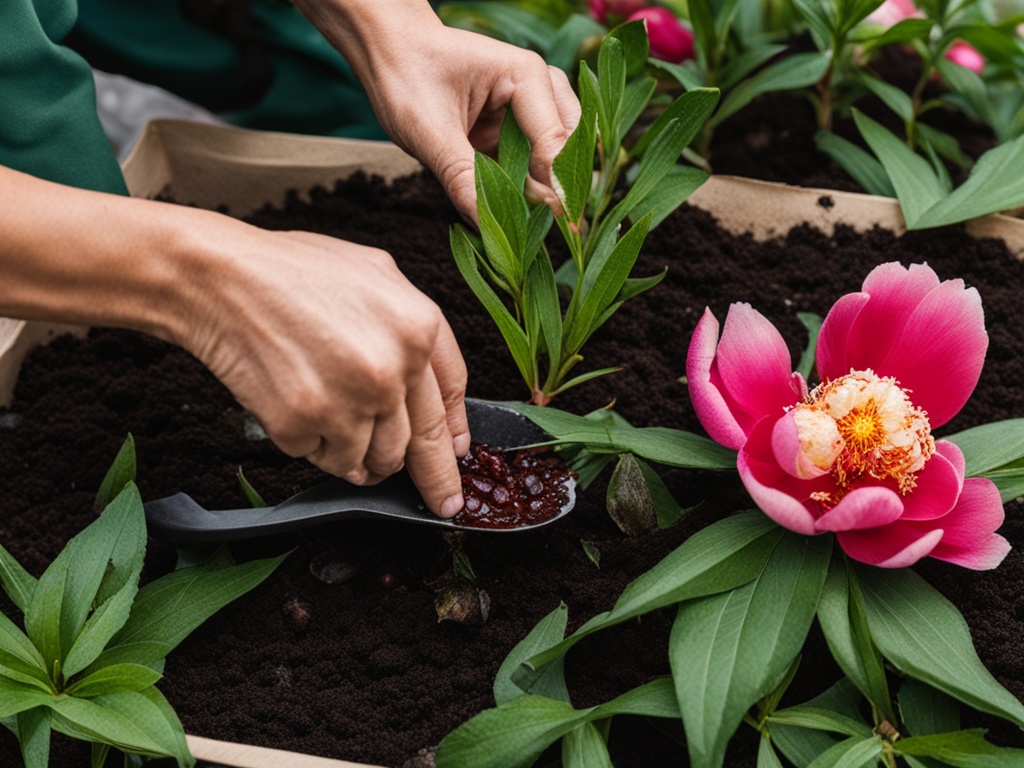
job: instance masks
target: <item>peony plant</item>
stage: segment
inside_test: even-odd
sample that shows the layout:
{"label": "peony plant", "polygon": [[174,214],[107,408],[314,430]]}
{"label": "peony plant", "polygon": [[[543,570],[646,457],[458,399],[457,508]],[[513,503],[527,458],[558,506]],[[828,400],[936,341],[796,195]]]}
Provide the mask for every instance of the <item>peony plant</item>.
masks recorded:
{"label": "peony plant", "polygon": [[792,373],[786,342],[770,322],[747,304],[732,304],[719,339],[719,322],[707,309],[696,329],[688,354],[687,375],[694,406],[701,422],[715,441],[738,451],[738,472],[752,498],[773,520],[788,529],[808,536],[832,531],[847,556],[880,567],[905,567],[927,555],[978,570],[996,567],[1010,550],[1006,540],[995,532],[1004,520],[998,488],[987,478],[966,478],[963,452],[954,443],[935,439],[931,431],[947,423],[967,401],[980,375],[988,343],[979,294],[959,280],[940,281],[928,265],[888,263],[875,268],[865,279],[862,291],[842,297],[825,318],[817,343],[817,368],[822,383],[810,390],[801,373]]}
{"label": "peony plant", "polygon": [[[624,590],[610,610],[589,618],[568,635],[568,609],[563,604],[549,614],[512,650],[494,680],[495,705],[444,738],[435,757],[438,767],[525,768],[558,740],[566,768],[612,764],[606,743],[613,718],[625,714],[681,721],[692,768],[722,768],[734,733],[745,725],[759,733],[758,765],[822,768],[837,766],[1024,766],[1024,750],[997,746],[980,730],[961,727],[959,705],[996,716],[1024,729],[1024,706],[983,667],[960,612],[908,566],[927,555],[969,568],[996,568],[1009,546],[996,531],[1003,518],[1002,502],[1024,494],[1024,419],[987,424],[939,440],[931,433],[954,418],[976,385],[988,347],[980,296],[957,279],[941,281],[929,266],[889,263],[872,270],[860,291],[840,298],[812,337],[813,361],[794,374],[786,345],[771,323],[746,304],[732,304],[721,334],[715,316],[706,311],[691,340],[686,373],[695,409],[718,449],[685,432],[607,423],[525,405],[521,410],[563,443],[578,443],[595,452],[629,451],[663,464],[721,469],[730,460],[761,511],[739,511],[700,530]],[[564,674],[565,655],[582,639],[665,608],[672,625],[666,651],[671,673],[595,706],[575,708]],[[842,675],[831,687],[807,702],[781,706],[815,623]],[[814,365],[823,379],[816,388],[806,384]]]}

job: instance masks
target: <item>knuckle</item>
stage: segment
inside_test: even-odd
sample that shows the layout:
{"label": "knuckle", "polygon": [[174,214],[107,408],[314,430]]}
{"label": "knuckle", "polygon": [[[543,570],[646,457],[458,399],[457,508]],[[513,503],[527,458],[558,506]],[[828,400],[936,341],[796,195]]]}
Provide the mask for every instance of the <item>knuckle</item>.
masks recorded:
{"label": "knuckle", "polygon": [[417,432],[416,437],[418,442],[430,445],[443,444],[450,443],[451,438],[447,423],[442,414],[442,417],[422,426]]}

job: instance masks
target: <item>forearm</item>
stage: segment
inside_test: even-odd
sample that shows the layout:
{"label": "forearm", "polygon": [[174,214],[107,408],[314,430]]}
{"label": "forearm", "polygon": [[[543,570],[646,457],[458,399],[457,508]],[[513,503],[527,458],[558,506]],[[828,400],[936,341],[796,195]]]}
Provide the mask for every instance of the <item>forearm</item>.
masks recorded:
{"label": "forearm", "polygon": [[183,336],[186,317],[197,309],[198,295],[189,286],[204,284],[206,267],[195,255],[189,224],[203,226],[199,219],[208,213],[170,205],[75,189],[0,167],[0,315],[18,318],[133,328],[175,341]]}

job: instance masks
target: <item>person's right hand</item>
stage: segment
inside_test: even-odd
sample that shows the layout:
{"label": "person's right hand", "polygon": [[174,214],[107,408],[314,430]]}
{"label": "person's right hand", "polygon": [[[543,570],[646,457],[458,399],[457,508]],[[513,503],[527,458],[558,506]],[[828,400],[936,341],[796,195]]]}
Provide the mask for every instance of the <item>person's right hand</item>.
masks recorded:
{"label": "person's right hand", "polygon": [[321,469],[357,484],[372,484],[406,466],[432,512],[448,518],[464,506],[456,458],[470,448],[464,401],[466,368],[451,330],[438,307],[400,273],[391,257],[383,251],[306,232],[269,232],[249,227],[222,241],[212,232],[208,245],[222,250],[220,273],[198,276],[193,297],[202,308],[197,322],[189,323],[181,340],[231,391],[239,402],[258,419],[276,445],[291,456],[305,457]]}

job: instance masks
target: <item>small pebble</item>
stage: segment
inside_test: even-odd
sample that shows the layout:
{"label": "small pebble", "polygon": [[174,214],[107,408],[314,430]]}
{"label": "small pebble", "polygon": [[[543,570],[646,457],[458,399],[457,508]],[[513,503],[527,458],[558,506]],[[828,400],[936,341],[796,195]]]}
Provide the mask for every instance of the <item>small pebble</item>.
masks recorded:
{"label": "small pebble", "polygon": [[9,430],[14,430],[18,428],[22,421],[22,417],[20,414],[12,412],[9,412],[0,414],[0,429]]}
{"label": "small pebble", "polygon": [[309,566],[310,572],[315,578],[324,583],[333,585],[347,582],[353,578],[357,570],[355,566],[339,559],[335,551],[328,551],[319,554],[312,559]]}

